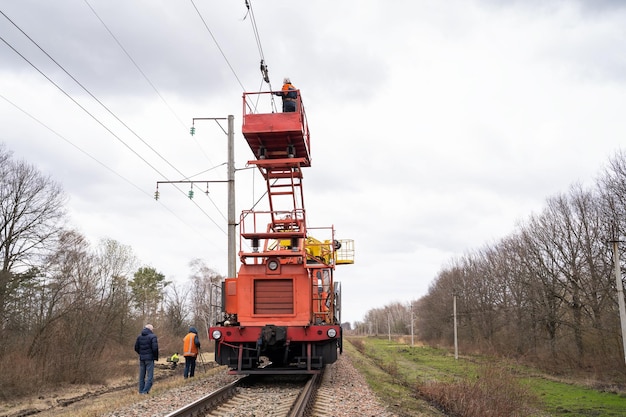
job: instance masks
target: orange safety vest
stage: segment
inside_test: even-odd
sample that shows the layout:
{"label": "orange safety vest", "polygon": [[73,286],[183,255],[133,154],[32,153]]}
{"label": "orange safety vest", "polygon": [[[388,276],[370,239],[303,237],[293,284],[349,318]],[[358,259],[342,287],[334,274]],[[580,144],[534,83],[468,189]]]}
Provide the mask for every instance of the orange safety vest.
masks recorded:
{"label": "orange safety vest", "polygon": [[197,357],[198,353],[198,349],[194,342],[195,338],[198,335],[192,332],[189,332],[185,337],[183,340],[184,344],[183,349],[183,355],[186,356],[190,356]]}
{"label": "orange safety vest", "polygon": [[296,89],[291,83],[287,83],[282,86],[283,98],[290,100],[294,100],[297,96]]}

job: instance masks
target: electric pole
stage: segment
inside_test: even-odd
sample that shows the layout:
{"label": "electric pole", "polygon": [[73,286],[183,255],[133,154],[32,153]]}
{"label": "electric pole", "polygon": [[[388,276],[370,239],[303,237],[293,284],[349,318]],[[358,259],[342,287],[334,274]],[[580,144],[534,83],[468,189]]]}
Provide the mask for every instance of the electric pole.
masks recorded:
{"label": "electric pole", "polygon": [[228,232],[228,278],[236,278],[236,232],[235,193],[235,177],[234,154],[234,116],[229,114],[228,119],[228,181]]}
{"label": "electric pole", "polygon": [[410,320],[411,330],[411,346],[414,346],[414,319],[413,306],[413,302],[411,302],[410,305],[410,310],[411,316]]}
{"label": "electric pole", "polygon": [[613,240],[613,256],[615,275],[617,294],[620,317],[622,340],[624,356],[624,360],[626,361],[626,309],[624,297],[624,292],[619,259],[619,240]]}
{"label": "electric pole", "polygon": [[216,121],[223,120],[227,120],[228,125],[227,132],[227,180],[218,181],[196,180],[164,181],[157,181],[157,189],[155,193],[155,199],[159,200],[159,193],[158,186],[163,183],[172,184],[179,184],[183,183],[192,185],[187,196],[191,199],[194,197],[193,185],[198,183],[207,184],[207,194],[208,192],[208,183],[221,183],[226,182],[228,186],[227,216],[228,226],[227,230],[228,240],[227,244],[228,252],[227,258],[228,278],[236,278],[236,225],[237,227],[235,208],[235,187],[234,144],[234,116],[230,115],[226,118],[193,118],[193,124],[190,130],[192,137],[195,133],[195,120],[212,120]]}
{"label": "electric pole", "polygon": [[455,290],[453,293],[453,305],[454,327],[454,342],[455,360],[458,360],[458,344],[457,323],[457,294]]}

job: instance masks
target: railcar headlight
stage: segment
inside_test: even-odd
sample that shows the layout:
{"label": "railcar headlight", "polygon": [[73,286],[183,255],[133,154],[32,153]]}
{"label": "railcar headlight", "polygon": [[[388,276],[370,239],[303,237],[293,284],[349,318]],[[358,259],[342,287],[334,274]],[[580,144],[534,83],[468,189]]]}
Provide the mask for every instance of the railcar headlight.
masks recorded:
{"label": "railcar headlight", "polygon": [[213,339],[217,340],[221,338],[222,336],[222,334],[220,330],[213,330],[212,335]]}
{"label": "railcar headlight", "polygon": [[272,260],[269,260],[267,265],[268,265],[269,270],[274,271],[278,269],[279,264],[278,260],[274,259],[270,259]]}
{"label": "railcar headlight", "polygon": [[332,338],[336,337],[337,333],[335,329],[333,328],[329,328],[327,332],[328,337]]}

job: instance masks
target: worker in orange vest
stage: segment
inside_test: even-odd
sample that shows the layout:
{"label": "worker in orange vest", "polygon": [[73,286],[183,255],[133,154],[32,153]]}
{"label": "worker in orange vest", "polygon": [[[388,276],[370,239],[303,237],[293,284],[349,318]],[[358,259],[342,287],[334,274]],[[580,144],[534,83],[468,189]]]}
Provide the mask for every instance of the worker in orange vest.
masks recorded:
{"label": "worker in orange vest", "polygon": [[284,77],[283,83],[282,90],[273,94],[283,97],[282,98],[283,102],[283,112],[295,112],[297,108],[297,92],[295,87],[291,83],[290,79],[288,77]]}
{"label": "worker in orange vest", "polygon": [[185,361],[184,378],[194,377],[195,372],[196,360],[198,355],[199,349],[201,345],[199,340],[198,333],[195,327],[191,326],[189,329],[189,333],[184,337],[183,342],[183,354]]}

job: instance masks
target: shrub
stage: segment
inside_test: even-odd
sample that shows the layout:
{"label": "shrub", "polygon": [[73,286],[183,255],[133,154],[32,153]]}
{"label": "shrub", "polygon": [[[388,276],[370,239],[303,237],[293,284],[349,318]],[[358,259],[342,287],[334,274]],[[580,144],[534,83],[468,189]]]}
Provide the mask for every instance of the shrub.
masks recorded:
{"label": "shrub", "polygon": [[350,342],[357,350],[359,352],[362,354],[365,354],[365,351],[366,349],[364,341],[362,339],[352,338],[348,340],[350,341]]}
{"label": "shrub", "polygon": [[529,389],[520,385],[512,375],[505,368],[487,365],[481,369],[476,377],[468,378],[450,383],[435,382],[421,385],[417,387],[420,394],[424,395],[448,412],[461,417],[517,417],[528,416],[530,412],[538,402],[537,398],[531,393]]}

